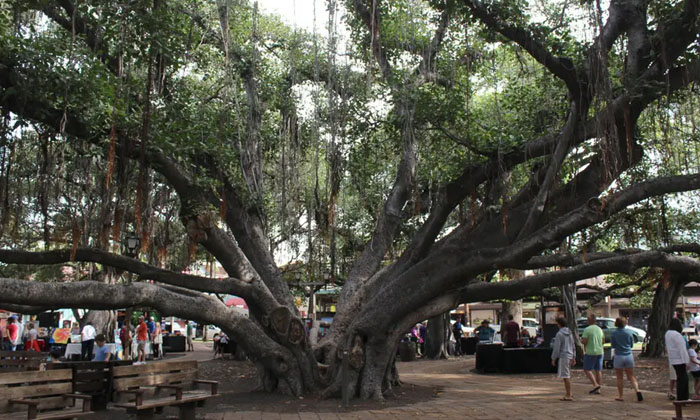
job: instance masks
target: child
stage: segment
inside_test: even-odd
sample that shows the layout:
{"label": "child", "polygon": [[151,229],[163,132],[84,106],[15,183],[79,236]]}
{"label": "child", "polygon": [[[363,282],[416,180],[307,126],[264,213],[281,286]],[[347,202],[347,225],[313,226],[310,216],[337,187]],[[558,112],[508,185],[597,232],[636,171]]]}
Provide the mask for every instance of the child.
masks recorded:
{"label": "child", "polygon": [[97,346],[95,350],[95,355],[92,361],[110,361],[112,356],[110,350],[105,344],[106,340],[104,334],[98,334],[95,339],[95,342]]}
{"label": "child", "polygon": [[694,390],[695,394],[693,399],[700,399],[700,360],[698,360],[698,356],[696,351],[698,346],[698,341],[695,339],[691,339],[689,342],[689,347],[688,352],[690,360],[690,372],[694,379]]}
{"label": "child", "polygon": [[27,345],[27,350],[40,352],[41,350],[38,343],[38,333],[35,327],[34,323],[29,323],[29,331],[27,336],[28,340]]}

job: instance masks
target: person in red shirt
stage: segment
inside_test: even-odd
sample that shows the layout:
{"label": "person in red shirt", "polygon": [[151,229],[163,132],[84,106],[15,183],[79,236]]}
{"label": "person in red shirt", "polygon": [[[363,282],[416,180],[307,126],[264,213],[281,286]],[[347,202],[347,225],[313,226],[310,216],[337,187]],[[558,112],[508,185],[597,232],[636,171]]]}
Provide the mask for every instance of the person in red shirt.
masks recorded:
{"label": "person in red shirt", "polygon": [[518,347],[520,338],[520,328],[517,322],[515,322],[512,314],[508,314],[508,321],[504,327],[504,342],[506,347]]}
{"label": "person in red shirt", "polygon": [[148,327],[145,322],[142,315],[139,319],[139,324],[136,330],[137,342],[137,363],[145,363],[146,348],[146,344],[148,340]]}
{"label": "person in red shirt", "polygon": [[15,351],[16,349],[18,334],[19,329],[16,323],[16,318],[12,317],[7,320],[8,324],[6,328],[7,332],[6,334],[7,340],[5,346],[6,346],[6,350],[11,351]]}

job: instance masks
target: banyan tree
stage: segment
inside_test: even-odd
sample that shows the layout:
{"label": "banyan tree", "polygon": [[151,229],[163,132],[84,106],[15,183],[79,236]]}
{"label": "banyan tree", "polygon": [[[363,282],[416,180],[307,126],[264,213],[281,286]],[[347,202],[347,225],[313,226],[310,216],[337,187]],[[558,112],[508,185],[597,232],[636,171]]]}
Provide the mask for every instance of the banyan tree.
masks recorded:
{"label": "banyan tree", "polygon": [[[347,357],[349,390],[355,397],[379,399],[399,381],[394,363],[398,338],[417,322],[445,313],[460,303],[537,296],[545,289],[612,272],[670,283],[700,269],[692,245],[700,176],[698,166],[699,1],[613,0],[609,2],[434,0],[315,0],[312,28],[290,24],[248,1],[132,0],[1,0],[0,5],[0,242],[0,308],[32,313],[57,307],[102,310],[141,307],[222,327],[258,366],[260,383],[269,391],[332,396],[340,393],[342,357]],[[335,283],[341,290],[330,333],[318,340],[308,338],[289,282]],[[220,265],[227,274],[221,279],[183,270],[194,262]],[[246,299],[250,318],[227,307],[219,297],[231,294]],[[120,243],[131,230],[141,239],[137,256],[122,255]],[[498,272],[526,272],[512,280]]]}

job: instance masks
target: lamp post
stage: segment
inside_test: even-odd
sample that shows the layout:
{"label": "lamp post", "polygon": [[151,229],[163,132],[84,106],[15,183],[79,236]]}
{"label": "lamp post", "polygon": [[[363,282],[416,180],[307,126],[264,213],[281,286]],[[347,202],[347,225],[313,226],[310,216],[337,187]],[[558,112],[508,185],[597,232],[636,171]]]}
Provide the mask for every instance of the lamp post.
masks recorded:
{"label": "lamp post", "polygon": [[122,251],[123,255],[133,258],[137,257],[140,247],[140,238],[132,231],[124,237],[122,243]]}

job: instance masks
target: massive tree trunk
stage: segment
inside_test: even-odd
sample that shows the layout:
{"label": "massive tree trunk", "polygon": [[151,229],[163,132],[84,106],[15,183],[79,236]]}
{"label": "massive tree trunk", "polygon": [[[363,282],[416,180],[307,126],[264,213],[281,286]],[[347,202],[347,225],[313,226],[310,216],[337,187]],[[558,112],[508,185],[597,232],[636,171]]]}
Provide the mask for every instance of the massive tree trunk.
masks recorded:
{"label": "massive tree trunk", "polygon": [[434,316],[428,320],[426,336],[425,351],[424,356],[431,359],[439,359],[448,357],[448,350],[450,331],[450,319],[449,312],[448,312]]}
{"label": "massive tree trunk", "polygon": [[674,317],[676,305],[685,285],[690,281],[686,273],[664,271],[655,291],[647,330],[647,344],[642,356],[647,357],[661,357],[665,355],[665,349],[664,334],[668,330],[671,319]]}

